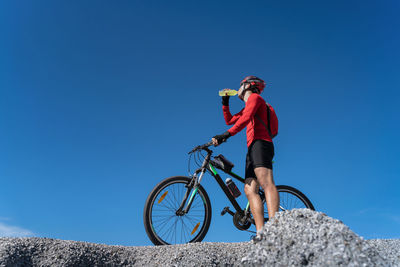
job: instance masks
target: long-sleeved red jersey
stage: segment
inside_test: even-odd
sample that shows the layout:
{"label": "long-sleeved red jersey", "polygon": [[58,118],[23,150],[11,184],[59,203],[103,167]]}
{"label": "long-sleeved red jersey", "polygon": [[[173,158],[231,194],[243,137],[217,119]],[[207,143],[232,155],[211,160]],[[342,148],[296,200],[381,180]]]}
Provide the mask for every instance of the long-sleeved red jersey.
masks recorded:
{"label": "long-sleeved red jersey", "polygon": [[[235,124],[228,131],[232,136],[236,134],[241,131],[245,127],[247,127],[246,133],[247,137],[247,146],[249,147],[253,141],[259,139],[267,141],[272,143],[272,139],[269,135],[267,130],[260,120],[255,119],[255,114],[257,114],[267,125],[268,121],[267,105],[264,99],[257,93],[251,94],[246,103],[244,108],[239,112],[233,116],[231,114],[228,106],[223,106],[223,112],[225,120],[227,125]],[[270,107],[271,111],[272,109],[271,105]]]}

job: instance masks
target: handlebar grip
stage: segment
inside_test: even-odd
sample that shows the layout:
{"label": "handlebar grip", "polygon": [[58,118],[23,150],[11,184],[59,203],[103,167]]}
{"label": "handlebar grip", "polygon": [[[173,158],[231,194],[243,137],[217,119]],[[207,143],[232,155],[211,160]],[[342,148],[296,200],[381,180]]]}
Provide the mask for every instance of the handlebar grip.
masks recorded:
{"label": "handlebar grip", "polygon": [[206,147],[214,145],[213,144],[213,142],[211,141],[209,142],[202,146]]}

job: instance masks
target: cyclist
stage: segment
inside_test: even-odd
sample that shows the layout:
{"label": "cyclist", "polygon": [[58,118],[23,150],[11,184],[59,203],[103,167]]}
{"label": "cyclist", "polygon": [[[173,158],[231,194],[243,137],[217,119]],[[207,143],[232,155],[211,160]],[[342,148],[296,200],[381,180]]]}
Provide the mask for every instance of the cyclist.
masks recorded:
{"label": "cyclist", "polygon": [[229,130],[222,134],[212,137],[213,146],[217,146],[246,127],[248,152],[246,157],[245,180],[245,185],[244,190],[250,204],[250,208],[255,222],[257,231],[256,240],[261,238],[261,232],[264,225],[264,210],[262,202],[258,192],[260,186],[264,189],[267,205],[269,218],[272,218],[279,209],[279,196],[273,178],[272,165],[272,161],[274,154],[274,146],[265,124],[254,116],[257,116],[267,123],[268,117],[267,107],[266,103],[260,94],[265,88],[265,82],[260,78],[253,76],[247,76],[241,82],[238,97],[245,102],[245,107],[239,112],[232,116],[229,109],[229,96],[222,96],[223,114],[227,125],[233,125]]}

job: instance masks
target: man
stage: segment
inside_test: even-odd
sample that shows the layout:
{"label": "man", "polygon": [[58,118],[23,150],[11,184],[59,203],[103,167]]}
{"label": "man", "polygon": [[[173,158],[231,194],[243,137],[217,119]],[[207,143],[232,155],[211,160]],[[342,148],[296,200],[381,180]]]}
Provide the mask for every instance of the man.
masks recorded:
{"label": "man", "polygon": [[223,111],[224,117],[227,125],[235,124],[229,130],[222,134],[214,136],[212,139],[214,146],[217,146],[239,132],[245,127],[247,127],[247,140],[248,152],[246,158],[245,183],[244,191],[249,201],[252,214],[255,221],[257,232],[256,239],[261,239],[260,235],[264,224],[264,210],[262,201],[258,193],[260,185],[264,189],[267,205],[269,218],[272,218],[279,209],[279,195],[273,180],[272,161],[274,154],[274,147],[271,134],[266,125],[269,123],[268,118],[267,104],[260,95],[265,87],[265,82],[259,78],[253,76],[249,76],[242,80],[238,93],[238,97],[245,102],[245,108],[238,113],[232,116],[229,109],[229,96],[222,97]]}

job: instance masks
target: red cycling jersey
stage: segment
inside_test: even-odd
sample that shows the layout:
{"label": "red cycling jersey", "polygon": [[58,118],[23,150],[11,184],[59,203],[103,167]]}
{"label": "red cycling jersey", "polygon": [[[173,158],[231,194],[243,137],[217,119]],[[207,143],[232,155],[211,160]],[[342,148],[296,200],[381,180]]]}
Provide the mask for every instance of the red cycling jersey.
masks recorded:
{"label": "red cycling jersey", "polygon": [[246,103],[244,108],[239,112],[233,116],[231,114],[228,106],[223,106],[223,112],[225,120],[227,125],[235,124],[228,131],[232,136],[240,132],[243,128],[247,126],[246,134],[247,136],[247,146],[249,147],[253,141],[259,139],[267,141],[272,143],[272,139],[269,135],[267,130],[263,124],[258,120],[254,118],[256,113],[264,122],[268,123],[268,118],[266,102],[260,95],[256,93],[252,93],[249,97]]}

